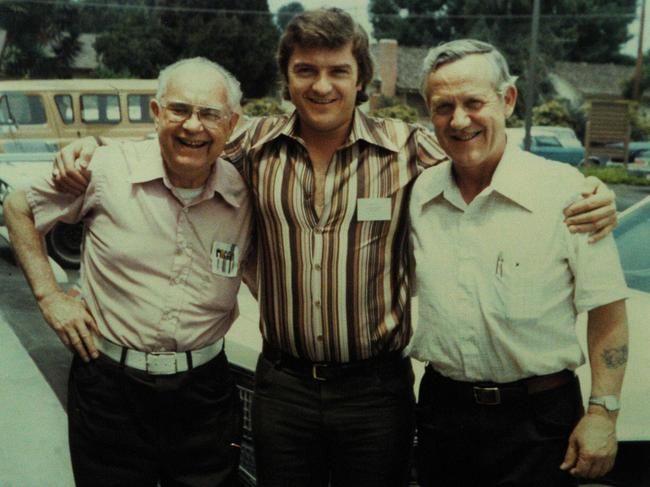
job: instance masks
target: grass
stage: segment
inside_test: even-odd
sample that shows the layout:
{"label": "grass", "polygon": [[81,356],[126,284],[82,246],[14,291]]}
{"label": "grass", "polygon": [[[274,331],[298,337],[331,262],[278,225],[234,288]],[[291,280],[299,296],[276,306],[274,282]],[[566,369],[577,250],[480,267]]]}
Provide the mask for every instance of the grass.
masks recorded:
{"label": "grass", "polygon": [[650,186],[650,180],[641,177],[628,175],[624,167],[608,167],[600,168],[595,167],[591,168],[579,168],[587,177],[592,175],[597,177],[602,181],[608,184],[625,184],[641,186]]}

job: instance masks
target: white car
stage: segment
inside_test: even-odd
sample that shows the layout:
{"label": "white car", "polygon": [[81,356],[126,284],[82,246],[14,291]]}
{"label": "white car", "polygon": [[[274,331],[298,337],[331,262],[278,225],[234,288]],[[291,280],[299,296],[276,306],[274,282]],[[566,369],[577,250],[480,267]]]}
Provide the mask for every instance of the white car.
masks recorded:
{"label": "white car", "polygon": [[[627,311],[629,327],[629,357],[621,397],[621,409],[617,424],[617,435],[619,442],[619,451],[614,469],[596,485],[603,486],[646,487],[650,485],[650,195],[619,214],[619,225],[614,232],[625,276],[631,295],[627,302]],[[585,402],[590,389],[590,376],[588,366],[583,366],[577,370]],[[578,337],[586,350],[586,320],[582,319],[578,324]]]}
{"label": "white car", "polygon": [[[39,176],[47,176],[51,173],[53,153],[16,153],[6,154],[2,153],[0,157],[0,236],[7,238],[4,219],[3,204],[6,197],[13,190],[26,187],[35,178]],[[55,226],[46,236],[46,243],[50,256],[65,268],[79,268],[81,239],[83,229],[82,224],[72,225],[61,223]]]}
{"label": "white car", "polygon": [[[622,408],[618,419],[617,434],[619,441],[619,452],[614,470],[597,484],[590,485],[626,487],[650,487],[650,196],[619,214],[619,227],[614,232],[627,282],[631,290],[631,296],[627,303],[630,342],[629,349],[629,360],[621,397]],[[246,485],[255,485],[254,474],[254,461],[251,438],[250,419],[250,406],[253,393],[253,375],[257,358],[262,346],[262,340],[259,330],[257,304],[243,285],[239,295],[240,317],[226,336],[226,353],[237,377],[245,410],[245,430],[242,452],[241,473]],[[585,365],[578,369],[585,404],[590,390],[590,380],[589,367]],[[580,316],[577,327],[577,334],[586,351],[586,316]],[[413,362],[418,382],[423,370],[422,363]]]}

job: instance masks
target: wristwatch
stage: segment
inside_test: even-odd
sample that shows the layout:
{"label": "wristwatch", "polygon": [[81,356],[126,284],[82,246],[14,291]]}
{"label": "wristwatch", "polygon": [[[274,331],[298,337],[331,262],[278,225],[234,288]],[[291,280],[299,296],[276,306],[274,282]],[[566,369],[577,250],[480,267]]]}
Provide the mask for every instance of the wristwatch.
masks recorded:
{"label": "wristwatch", "polygon": [[597,405],[602,407],[609,412],[614,412],[620,410],[620,402],[617,396],[613,395],[607,395],[603,396],[590,397],[588,403],[591,405]]}

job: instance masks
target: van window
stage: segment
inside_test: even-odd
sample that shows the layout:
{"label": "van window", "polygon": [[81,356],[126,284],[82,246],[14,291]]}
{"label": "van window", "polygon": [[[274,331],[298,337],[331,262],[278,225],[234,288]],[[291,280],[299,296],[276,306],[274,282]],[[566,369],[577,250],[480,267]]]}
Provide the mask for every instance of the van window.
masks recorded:
{"label": "van window", "polygon": [[54,97],[59,114],[64,124],[71,124],[74,120],[74,116],[72,104],[72,97],[69,95],[56,95]]}
{"label": "van window", "polygon": [[47,120],[43,101],[41,95],[28,95],[18,92],[6,92],[4,98],[7,103],[3,106],[4,117],[8,117],[7,121],[16,123],[19,125],[35,125],[46,124]]}
{"label": "van window", "polygon": [[128,95],[127,97],[128,113],[129,121],[136,123],[152,123],[153,121],[150,113],[149,104],[152,95],[148,95]]}
{"label": "van window", "polygon": [[120,122],[121,118],[119,103],[119,99],[117,95],[81,95],[81,113],[82,121],[88,123],[109,123],[116,124]]}

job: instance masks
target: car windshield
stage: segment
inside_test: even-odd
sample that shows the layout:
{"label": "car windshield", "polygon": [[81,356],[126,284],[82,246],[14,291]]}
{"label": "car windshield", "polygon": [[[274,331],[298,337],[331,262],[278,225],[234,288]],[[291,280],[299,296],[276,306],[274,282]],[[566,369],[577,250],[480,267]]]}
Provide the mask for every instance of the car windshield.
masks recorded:
{"label": "car windshield", "polygon": [[650,252],[648,252],[648,242],[650,242],[650,199],[647,202],[621,221],[619,227],[614,231],[627,284],[631,288],[650,293]]}

